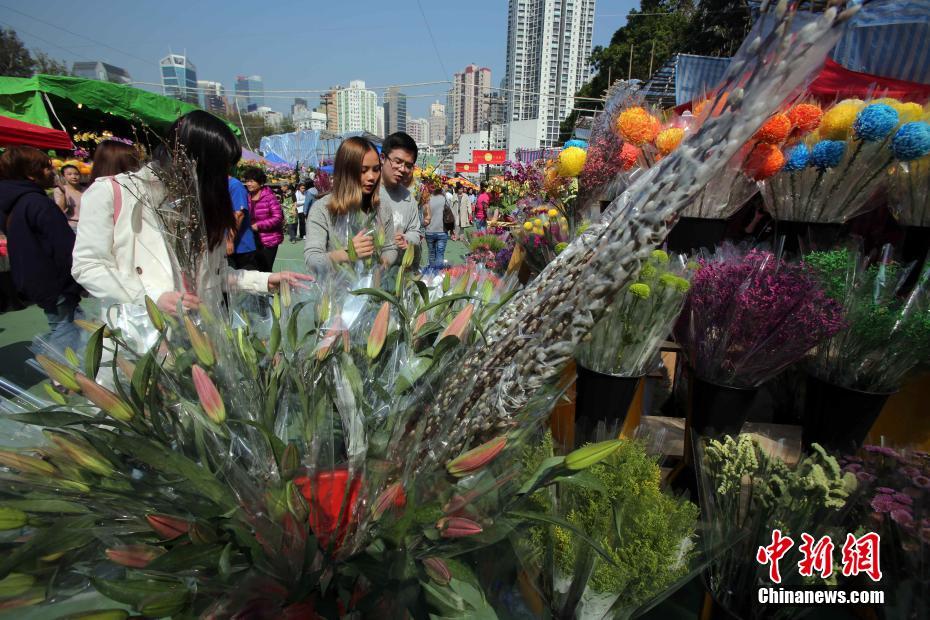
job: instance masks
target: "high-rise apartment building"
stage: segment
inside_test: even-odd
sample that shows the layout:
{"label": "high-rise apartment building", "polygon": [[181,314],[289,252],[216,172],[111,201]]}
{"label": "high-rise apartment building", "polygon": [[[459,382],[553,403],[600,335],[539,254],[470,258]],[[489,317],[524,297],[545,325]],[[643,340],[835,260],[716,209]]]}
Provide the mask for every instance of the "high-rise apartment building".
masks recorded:
{"label": "high-rise apartment building", "polygon": [[320,102],[319,111],[325,113],[327,118],[326,123],[326,130],[333,133],[339,133],[338,109],[336,103],[336,94],[341,86],[332,87],[329,91],[320,95]]}
{"label": "high-rise apartment building", "polygon": [[161,76],[164,95],[196,105],[198,104],[198,99],[196,67],[189,61],[185,55],[175,54],[170,54],[160,61]]}
{"label": "high-rise apartment building", "polygon": [[407,120],[407,132],[418,146],[430,146],[430,124],[428,119],[424,118],[413,118]]}
{"label": "high-rise apartment building", "polygon": [[590,79],[591,71],[590,58],[592,46],[595,0],[509,0],[507,54],[505,85],[508,102],[507,120],[518,121],[538,118],[539,138],[544,147],[557,144],[560,124],[573,108],[575,92]]}
{"label": "high-rise apartment building", "polygon": [[452,87],[449,93],[446,111],[448,122],[451,127],[450,136],[451,142],[456,142],[462,133],[472,133],[478,131],[487,123],[487,98],[490,93],[491,83],[491,70],[485,67],[481,68],[473,64],[466,67],[462,72],[454,74]]}
{"label": "high-rise apartment building", "polygon": [[121,84],[131,84],[132,80],[130,74],[125,69],[100,61],[78,61],[73,63],[72,68],[72,73],[77,77],[111,82]]}
{"label": "high-rise apartment building", "polygon": [[430,107],[429,125],[430,137],[430,146],[443,146],[446,142],[446,122],[445,105],[436,100]]}
{"label": "high-rise apartment building", "polygon": [[241,75],[236,76],[236,86],[235,88],[238,105],[243,108],[254,109],[265,105],[264,98],[264,89],[262,77],[258,75],[247,76]]}
{"label": "high-rise apartment building", "polygon": [[386,90],[384,100],[385,136],[397,132],[407,132],[407,106],[406,95],[400,92],[397,87],[391,87]]}
{"label": "high-rise apartment building", "polygon": [[338,110],[338,133],[365,131],[373,134],[377,134],[377,96],[375,92],[365,88],[365,82],[361,80],[352,80],[348,87],[336,91],[336,106]]}
{"label": "high-rise apartment building", "polygon": [[226,112],[227,104],[224,87],[220,82],[201,80],[197,80],[197,86],[200,96],[200,104],[203,109],[215,114]]}

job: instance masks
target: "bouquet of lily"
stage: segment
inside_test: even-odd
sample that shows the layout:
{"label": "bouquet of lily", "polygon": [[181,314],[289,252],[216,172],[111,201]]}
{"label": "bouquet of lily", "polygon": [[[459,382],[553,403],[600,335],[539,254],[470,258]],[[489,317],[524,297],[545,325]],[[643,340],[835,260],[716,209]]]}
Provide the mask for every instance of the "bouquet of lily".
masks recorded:
{"label": "bouquet of lily", "polygon": [[930,270],[925,270],[915,286],[906,295],[902,288],[911,270],[890,261],[891,247],[886,245],[881,262],[870,265],[865,257],[845,249],[807,254],[805,261],[823,285],[827,295],[841,304],[848,327],[816,347],[809,358],[807,366],[813,375],[832,384],[867,392],[884,393],[897,391],[912,368],[930,361]]}
{"label": "bouquet of lily", "polygon": [[815,128],[808,134],[796,137],[792,134],[770,144],[754,166],[755,178],[759,181],[767,208],[776,219],[810,222],[843,222],[861,212],[877,189],[888,181],[892,166],[897,162],[913,161],[930,153],[930,125],[916,120],[923,112],[921,106],[890,99],[877,99],[869,103],[858,100],[841,101],[823,112],[819,119],[810,104],[800,104],[786,114],[774,116],[769,122],[773,139],[782,137],[776,129],[787,127],[793,113],[803,107],[811,106],[811,112],[804,115],[800,126]]}
{"label": "bouquet of lily", "polygon": [[[532,589],[539,599],[541,608],[532,610],[539,616],[583,618],[625,618],[637,615],[693,575],[698,559],[695,544],[698,508],[687,500],[674,497],[661,489],[659,468],[639,441],[624,440],[618,450],[585,473],[583,485],[580,478],[557,483],[552,489],[542,489],[532,492],[530,499],[536,509],[551,516],[550,523],[537,525],[512,537],[514,550],[529,578],[521,584]],[[525,471],[546,471],[539,466],[552,458],[552,438],[548,436],[539,446],[527,446],[523,456]],[[523,484],[538,487],[538,480],[527,478]]]}
{"label": "bouquet of lily", "polygon": [[913,450],[896,450],[886,446],[865,445],[856,455],[845,455],[838,461],[845,471],[855,475],[860,485],[850,520],[851,530],[878,532],[881,538],[880,554],[884,582],[895,584],[894,597],[884,605],[888,617],[911,618],[926,617],[930,611],[930,510],[930,457],[924,452]]}
{"label": "bouquet of lily", "polygon": [[637,282],[629,285],[616,299],[604,318],[598,323],[576,352],[576,359],[582,366],[600,373],[629,377],[642,376],[655,363],[658,347],[670,334],[688,295],[692,270],[688,268],[683,256],[670,257],[663,250],[655,250],[641,269]]}
{"label": "bouquet of lily", "polygon": [[840,331],[845,326],[841,306],[826,295],[812,272],[803,264],[789,263],[771,252],[754,249],[747,251],[725,244],[713,254],[698,259],[698,268],[691,281],[691,289],[674,332],[695,374],[702,379],[722,385],[744,388],[759,386],[788,366],[800,360],[810,349]]}
{"label": "bouquet of lily", "polygon": [[[815,584],[825,585],[818,577],[806,578],[799,575],[798,564],[786,557],[780,562],[779,582],[773,583],[770,563],[763,552],[773,543],[773,530],[799,541],[804,533],[816,540],[833,533],[832,527],[840,524],[852,493],[857,487],[855,475],[841,470],[837,460],[817,445],[793,467],[768,454],[747,434],[735,438],[726,435],[722,440],[703,439],[695,445],[699,476],[702,517],[707,524],[702,539],[711,548],[728,547],[719,560],[712,564],[705,574],[707,588],[719,605],[742,618],[798,617],[799,608],[773,607],[757,603],[757,588],[762,587],[796,587]],[[835,571],[833,581],[825,584],[836,584]]]}

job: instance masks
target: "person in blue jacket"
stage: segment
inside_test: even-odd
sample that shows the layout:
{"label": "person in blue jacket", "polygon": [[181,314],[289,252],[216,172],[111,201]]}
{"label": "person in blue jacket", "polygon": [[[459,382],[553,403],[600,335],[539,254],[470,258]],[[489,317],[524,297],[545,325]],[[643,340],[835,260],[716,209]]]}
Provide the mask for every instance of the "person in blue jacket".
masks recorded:
{"label": "person in blue jacket", "polygon": [[32,147],[16,146],[5,151],[0,157],[0,229],[7,236],[11,271],[15,286],[22,297],[37,304],[45,313],[51,333],[48,340],[60,353],[68,347],[78,351],[81,343],[81,331],[72,321],[83,316],[79,304],[83,291],[71,275],[72,258],[75,236],[66,216],[46,194],[46,190],[55,186],[55,177],[52,163],[46,154]]}

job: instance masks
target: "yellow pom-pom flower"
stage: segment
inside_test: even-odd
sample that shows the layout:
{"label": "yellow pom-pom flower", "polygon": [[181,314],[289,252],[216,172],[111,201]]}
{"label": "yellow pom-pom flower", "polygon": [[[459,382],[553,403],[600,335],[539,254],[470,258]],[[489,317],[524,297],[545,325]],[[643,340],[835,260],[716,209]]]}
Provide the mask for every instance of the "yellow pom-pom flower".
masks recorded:
{"label": "yellow pom-pom flower", "polygon": [[679,146],[684,136],[684,129],[679,127],[670,127],[661,131],[656,137],[655,142],[660,154],[667,155]]}
{"label": "yellow pom-pom flower", "polygon": [[639,146],[653,141],[657,136],[660,130],[660,121],[642,107],[632,107],[622,112],[617,118],[616,125],[618,133],[629,143]]}
{"label": "yellow pom-pom flower", "polygon": [[524,230],[529,231],[533,230],[533,225],[531,222],[527,221],[528,222],[524,222],[523,226]]}
{"label": "yellow pom-pom flower", "polygon": [[854,122],[859,112],[863,106],[862,103],[856,100],[846,100],[837,104],[825,112],[819,128],[819,134],[821,139],[833,140],[846,140],[849,136]]}
{"label": "yellow pom-pom flower", "polygon": [[585,150],[578,147],[568,147],[560,152],[558,159],[558,174],[563,177],[568,178],[574,178],[579,176],[585,164],[587,154]]}
{"label": "yellow pom-pom flower", "polygon": [[924,115],[924,109],[920,104],[912,102],[905,102],[891,105],[891,107],[898,113],[900,126],[906,123],[920,121]]}
{"label": "yellow pom-pom flower", "polygon": [[550,218],[554,218],[558,216],[559,214],[558,210],[557,210],[553,208],[548,210],[547,214]]}
{"label": "yellow pom-pom flower", "polygon": [[533,220],[533,225],[536,227],[541,227],[543,222],[542,221],[541,219],[537,218]]}

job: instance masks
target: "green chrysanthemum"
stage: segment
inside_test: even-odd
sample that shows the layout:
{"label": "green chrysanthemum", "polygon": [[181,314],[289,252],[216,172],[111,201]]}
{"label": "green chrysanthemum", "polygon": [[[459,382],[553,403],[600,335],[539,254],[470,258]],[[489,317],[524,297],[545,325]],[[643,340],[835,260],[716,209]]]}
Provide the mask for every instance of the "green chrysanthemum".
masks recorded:
{"label": "green chrysanthemum", "polygon": [[651,252],[651,258],[660,264],[668,264],[669,260],[669,255],[665,251],[657,249]]}
{"label": "green chrysanthemum", "polygon": [[628,291],[633,295],[642,299],[647,299],[650,295],[651,291],[649,285],[642,283],[635,283],[630,285]]}

